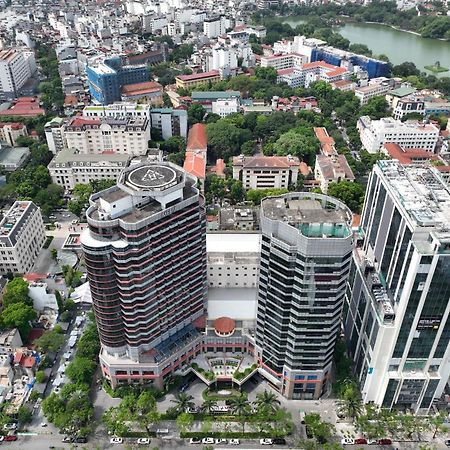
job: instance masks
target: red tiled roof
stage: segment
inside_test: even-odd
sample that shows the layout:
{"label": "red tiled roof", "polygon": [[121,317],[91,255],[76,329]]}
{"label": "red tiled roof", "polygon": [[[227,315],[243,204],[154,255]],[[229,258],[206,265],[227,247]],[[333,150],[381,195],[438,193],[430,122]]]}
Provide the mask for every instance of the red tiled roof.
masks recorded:
{"label": "red tiled roof", "polygon": [[450,172],[450,165],[447,165],[443,166],[436,166],[436,167],[440,172],[444,172],[445,173]]}
{"label": "red tiled roof", "polygon": [[0,111],[0,116],[14,116],[29,117],[33,117],[45,114],[45,110],[39,107],[39,103],[36,98],[32,97],[21,97],[16,100],[11,107],[5,110]]}
{"label": "red tiled roof", "polygon": [[29,282],[33,282],[47,278],[47,275],[45,274],[31,273],[23,275],[23,279],[24,279]]}
{"label": "red tiled roof", "polygon": [[9,126],[14,130],[19,130],[23,128],[24,126],[24,124],[20,122],[0,122],[0,128],[2,128],[8,125]]}
{"label": "red tiled roof", "polygon": [[217,176],[221,177],[225,175],[224,172],[226,165],[223,159],[217,159],[216,162],[216,171],[215,171]]}
{"label": "red tiled roof", "polygon": [[385,143],[384,147],[388,154],[394,159],[398,160],[402,164],[410,164],[416,159],[420,159],[433,160],[438,159],[436,155],[423,149],[404,149],[399,145],[395,143]]}
{"label": "red tiled roof", "polygon": [[309,167],[308,166],[305,162],[300,162],[299,166],[299,170],[302,175],[305,176],[309,175],[310,171],[311,172]]}
{"label": "red tiled roof", "polygon": [[198,150],[202,150],[206,151],[207,147],[207,141],[206,128],[205,124],[198,123],[193,125],[189,131],[187,144],[186,147],[186,151]]}
{"label": "red tiled roof", "polygon": [[185,160],[183,166],[184,170],[200,179],[204,179],[206,175],[206,161],[202,154],[197,153],[193,152],[186,152]]}
{"label": "red tiled roof", "polygon": [[298,158],[293,158],[289,161],[288,157],[280,156],[255,156],[253,157],[247,157],[242,162],[241,157],[233,157],[233,165],[241,165],[246,168],[257,167],[282,168],[288,168],[292,166],[300,164]]}
{"label": "red tiled roof", "polygon": [[314,61],[316,62],[307,63],[302,66],[303,69],[322,68],[334,69],[338,67],[336,66],[335,66],[325,62],[326,61]]}
{"label": "red tiled roof", "polygon": [[217,332],[223,334],[227,334],[232,332],[235,328],[235,322],[236,321],[231,318],[227,317],[220,317],[214,321],[214,327]]}
{"label": "red tiled roof", "polygon": [[78,100],[76,96],[74,95],[67,95],[65,96],[64,105],[67,106],[72,105],[76,105],[78,102]]}
{"label": "red tiled roof", "polygon": [[84,125],[101,125],[101,120],[99,119],[95,119],[87,118],[79,116],[74,116],[76,117],[73,117],[69,124],[69,126],[76,127],[80,127]]}
{"label": "red tiled roof", "polygon": [[347,69],[342,67],[337,67],[336,69],[326,73],[327,78],[328,77],[332,77],[342,75],[347,72]]}
{"label": "red tiled roof", "polygon": [[193,74],[189,75],[180,75],[176,77],[182,81],[189,81],[219,76],[219,72],[218,70],[215,70],[207,72]]}
{"label": "red tiled roof", "polygon": [[158,92],[163,90],[163,86],[159,83],[150,81],[151,82],[144,82],[125,85],[122,88],[122,95],[129,96],[142,94]]}
{"label": "red tiled roof", "polygon": [[293,68],[289,68],[285,69],[279,69],[277,72],[278,75],[289,75],[293,73],[295,69]]}

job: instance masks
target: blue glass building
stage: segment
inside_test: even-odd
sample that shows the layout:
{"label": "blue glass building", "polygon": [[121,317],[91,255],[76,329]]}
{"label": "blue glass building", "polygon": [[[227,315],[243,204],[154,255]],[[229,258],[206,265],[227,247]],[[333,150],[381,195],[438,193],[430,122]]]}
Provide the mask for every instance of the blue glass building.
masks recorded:
{"label": "blue glass building", "polygon": [[120,57],[114,57],[106,59],[96,66],[87,66],[86,71],[90,93],[93,99],[102,104],[108,104],[121,100],[121,89],[124,85],[148,81],[149,77],[146,65],[131,66],[123,65],[122,61]]}

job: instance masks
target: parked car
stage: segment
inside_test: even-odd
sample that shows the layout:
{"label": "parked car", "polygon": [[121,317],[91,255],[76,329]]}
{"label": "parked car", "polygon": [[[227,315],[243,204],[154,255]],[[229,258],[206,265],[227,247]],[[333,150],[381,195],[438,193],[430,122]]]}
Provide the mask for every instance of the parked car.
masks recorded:
{"label": "parked car", "polygon": [[448,439],[445,441],[445,445],[448,447],[450,447],[450,439]]}
{"label": "parked car", "polygon": [[190,438],[189,443],[192,444],[201,444],[202,442],[203,441],[199,438],[197,438],[193,437],[195,438]]}
{"label": "parked car", "polygon": [[354,443],[358,445],[367,444],[367,439],[363,438],[356,438]]}
{"label": "parked car", "polygon": [[7,435],[4,440],[7,441],[17,441],[18,439],[19,438],[15,435]]}
{"label": "parked car", "polygon": [[273,438],[272,440],[274,445],[286,445],[286,440],[283,438]]}
{"label": "parked car", "polygon": [[216,438],[218,439],[215,439],[215,444],[226,444],[228,443],[227,439],[220,438]]}
{"label": "parked car", "polygon": [[369,439],[367,443],[369,445],[377,445],[378,443],[378,441],[374,439]]}
{"label": "parked car", "polygon": [[240,445],[240,440],[238,439],[230,439],[229,442],[230,445]]}
{"label": "parked car", "polygon": [[85,437],[76,437],[73,441],[73,442],[78,443],[87,443],[87,438]]}
{"label": "parked car", "polygon": [[148,438],[140,438],[137,440],[137,444],[142,445],[146,445],[150,444],[150,441],[152,441]]}
{"label": "parked car", "polygon": [[210,437],[207,437],[202,439],[202,444],[213,444],[215,443],[214,438]]}
{"label": "parked car", "polygon": [[378,445],[390,445],[392,444],[392,440],[388,438],[382,438],[384,439],[379,439],[378,441]]}
{"label": "parked car", "polygon": [[72,442],[72,438],[68,436],[65,436],[62,440],[63,443],[68,443]]}
{"label": "parked car", "polygon": [[4,436],[0,436],[0,441],[1,443],[4,439]]}
{"label": "parked car", "polygon": [[268,438],[263,438],[265,439],[260,439],[260,445],[273,445],[273,440]]}
{"label": "parked car", "polygon": [[47,427],[48,426],[47,423],[43,422],[39,425],[42,427]]}
{"label": "parked car", "polygon": [[119,444],[123,443],[123,439],[119,437],[114,437],[110,439],[110,443],[113,444]]}
{"label": "parked car", "polygon": [[345,437],[341,439],[341,444],[344,445],[353,445],[355,444],[355,440],[352,438]]}

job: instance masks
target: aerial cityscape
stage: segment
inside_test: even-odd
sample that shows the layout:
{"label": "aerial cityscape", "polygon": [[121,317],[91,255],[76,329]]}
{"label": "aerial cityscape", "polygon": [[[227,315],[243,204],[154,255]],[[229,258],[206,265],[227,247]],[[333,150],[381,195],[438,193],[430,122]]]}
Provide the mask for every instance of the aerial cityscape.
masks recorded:
{"label": "aerial cityscape", "polygon": [[252,0],[123,0],[113,1],[0,0],[0,445],[22,450],[67,449],[264,449],[343,450],[348,449],[436,450],[450,448],[450,6],[447,0],[346,1]]}

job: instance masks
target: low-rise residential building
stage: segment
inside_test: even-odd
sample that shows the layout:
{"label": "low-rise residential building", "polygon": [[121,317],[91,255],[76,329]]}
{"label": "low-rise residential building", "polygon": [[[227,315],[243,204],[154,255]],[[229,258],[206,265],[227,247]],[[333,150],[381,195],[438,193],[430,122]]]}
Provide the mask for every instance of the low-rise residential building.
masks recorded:
{"label": "low-rise residential building", "polygon": [[354,91],[355,95],[359,100],[361,105],[367,104],[370,99],[375,97],[384,95],[390,91],[391,87],[389,83],[385,82],[376,83],[367,85],[366,86],[356,87]]}
{"label": "low-rise residential building", "polygon": [[151,124],[152,128],[158,129],[161,133],[164,140],[165,140],[173,136],[180,136],[186,138],[188,126],[187,119],[187,111],[183,109],[163,108],[154,108],[150,110]]}
{"label": "low-rise residential building", "polygon": [[219,70],[213,70],[211,71],[202,73],[198,73],[189,75],[180,75],[175,78],[176,86],[178,88],[183,88],[188,89],[198,85],[210,82],[214,83],[215,82],[220,81],[220,74]]}
{"label": "low-rise residential building", "polygon": [[351,169],[348,164],[346,157],[343,155],[334,154],[330,156],[323,154],[316,156],[315,173],[315,179],[319,181],[322,192],[326,194],[328,190],[329,183],[333,182],[338,183],[342,181],[354,181],[355,177]]}
{"label": "low-rise residential building", "polygon": [[48,165],[49,172],[53,183],[57,184],[67,190],[72,190],[77,183],[88,183],[92,181],[104,179],[112,179],[116,180],[130,159],[130,155],[119,153],[111,153],[91,154],[81,153],[77,150],[73,148],[64,149],[57,154]]}
{"label": "low-rise residential building", "polygon": [[5,142],[12,147],[15,147],[17,144],[17,138],[23,136],[28,136],[27,128],[23,123],[17,122],[0,122],[0,140]]}
{"label": "low-rise residential building", "polygon": [[289,156],[257,156],[247,157],[242,155],[233,158],[233,178],[241,181],[245,189],[288,188],[289,185],[295,185],[297,181],[300,161],[297,157]]}
{"label": "low-rise residential building", "polygon": [[29,272],[33,266],[45,240],[45,229],[40,210],[32,201],[16,201],[8,211],[0,222],[0,274],[14,273],[23,274]]}
{"label": "low-rise residential building", "polygon": [[109,117],[97,118],[90,118],[79,116],[74,116],[66,126],[64,131],[67,147],[77,149],[80,153],[91,154],[98,154],[107,152],[114,153],[120,153],[130,155],[145,155],[148,149],[148,142],[151,138],[150,133],[150,121],[146,118]]}
{"label": "low-rise residential building", "polygon": [[260,63],[261,67],[272,67],[278,70],[286,69],[291,68],[297,68],[301,67],[308,62],[307,56],[301,54],[295,53],[291,53],[287,54],[278,54],[270,56],[262,56]]}
{"label": "low-rise residential building", "polygon": [[28,147],[11,147],[4,143],[0,143],[0,165],[4,170],[8,172],[12,172],[18,169],[24,165],[30,155],[30,151]]}
{"label": "low-rise residential building", "polygon": [[396,143],[407,149],[416,148],[420,148],[430,152],[434,152],[439,138],[439,128],[434,125],[415,121],[402,122],[390,117],[382,118],[379,120],[373,120],[367,116],[363,116],[358,121],[357,127],[359,131],[362,144],[369,153],[375,153],[380,151],[385,143]]}
{"label": "low-rise residential building", "polygon": [[62,150],[66,147],[65,143],[64,134],[64,127],[67,120],[59,117],[55,117],[50,121],[45,124],[44,130],[49,151],[55,154]]}
{"label": "low-rise residential building", "polygon": [[421,98],[417,98],[414,96],[410,96],[400,99],[395,103],[395,107],[392,113],[393,118],[397,120],[402,120],[406,115],[411,114],[416,114],[425,115],[425,102]]}
{"label": "low-rise residential building", "polygon": [[23,343],[19,332],[17,328],[12,328],[14,329],[4,331],[0,333],[0,358],[6,357],[14,353],[17,349],[22,347]]}
{"label": "low-rise residential building", "polygon": [[212,113],[219,115],[222,118],[234,113],[240,112],[240,102],[239,98],[233,97],[235,98],[219,99],[212,104]]}
{"label": "low-rise residential building", "polygon": [[240,91],[192,91],[191,98],[193,103],[200,103],[203,107],[207,113],[213,112],[213,106],[215,102],[220,101],[230,100],[236,98],[240,104],[241,96]]}
{"label": "low-rise residential building", "polygon": [[257,212],[253,209],[249,208],[237,208],[231,207],[229,208],[221,208],[219,212],[219,224],[221,230],[233,230],[248,231],[257,230],[258,228]]}
{"label": "low-rise residential building", "polygon": [[126,85],[122,87],[122,94],[121,96],[123,101],[132,101],[136,100],[145,101],[154,106],[161,106],[163,103],[163,86],[157,82],[149,81],[148,82],[144,82]]}
{"label": "low-rise residential building", "polygon": [[335,146],[335,142],[333,138],[327,132],[326,128],[322,127],[315,127],[314,130],[316,136],[320,143],[320,149],[322,154],[327,156],[331,156],[337,154]]}

